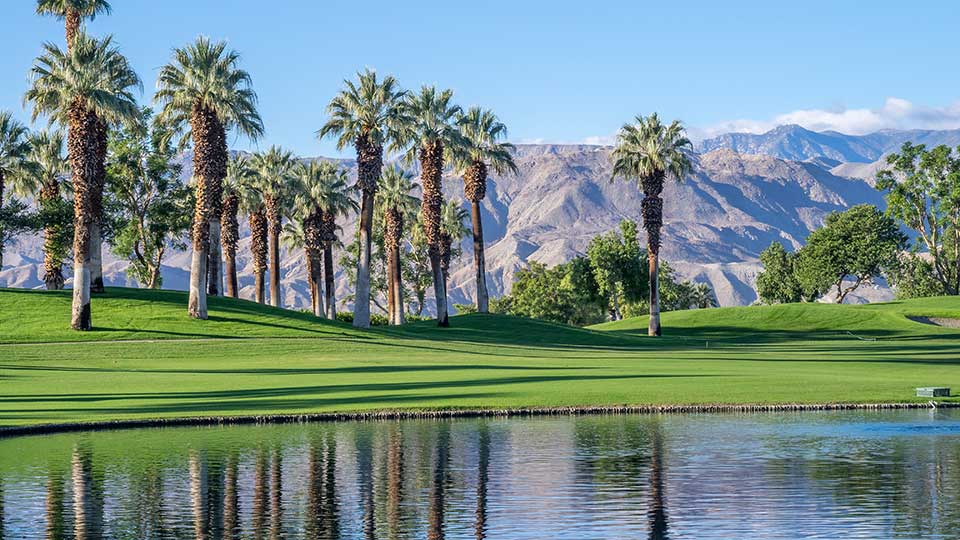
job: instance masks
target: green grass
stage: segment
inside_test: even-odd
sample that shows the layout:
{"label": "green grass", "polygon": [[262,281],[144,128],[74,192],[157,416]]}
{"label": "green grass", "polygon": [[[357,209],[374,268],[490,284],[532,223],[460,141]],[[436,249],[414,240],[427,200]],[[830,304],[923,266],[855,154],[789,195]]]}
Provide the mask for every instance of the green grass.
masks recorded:
{"label": "green grass", "polygon": [[505,316],[471,315],[453,318],[451,329],[438,329],[430,322],[366,331],[300,314],[229,299],[211,299],[209,321],[187,319],[185,293],[112,288],[93,299],[94,332],[80,333],[68,330],[70,293],[0,289],[0,426],[144,418],[346,411],[666,404],[889,402],[912,401],[915,386],[944,385],[960,389],[960,331],[912,322],[906,316],[960,317],[960,298],[925,299],[863,306],[801,305],[717,309],[663,314],[664,338],[645,338],[646,319],[640,318],[579,329]]}

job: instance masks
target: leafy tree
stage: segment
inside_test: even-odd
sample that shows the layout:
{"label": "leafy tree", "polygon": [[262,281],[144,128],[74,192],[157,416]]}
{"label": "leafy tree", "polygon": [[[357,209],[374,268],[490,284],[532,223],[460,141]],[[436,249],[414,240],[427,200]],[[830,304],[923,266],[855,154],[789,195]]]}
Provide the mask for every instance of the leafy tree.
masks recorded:
{"label": "leafy tree", "polygon": [[606,297],[600,293],[589,260],[585,257],[578,257],[569,262],[549,268],[539,263],[533,262],[516,273],[511,296],[494,299],[492,306],[494,313],[506,313],[580,326],[602,322],[606,305]]}
{"label": "leafy tree", "polygon": [[457,168],[463,176],[465,197],[470,201],[477,289],[476,307],[478,312],[486,314],[489,310],[489,297],[486,284],[485,252],[480,205],[486,194],[488,173],[490,168],[499,174],[510,172],[515,174],[518,170],[512,156],[514,149],[513,145],[503,141],[507,136],[507,128],[496,116],[494,112],[476,107],[471,107],[456,120],[466,142],[466,151],[456,161]]}
{"label": "leafy tree", "polygon": [[760,259],[763,269],[757,276],[756,284],[758,296],[763,303],[771,304],[799,302],[806,299],[797,276],[796,268],[797,262],[797,255],[788,251],[778,242],[772,242],[760,255]]}
{"label": "leafy tree", "polygon": [[174,163],[175,153],[167,137],[151,121],[152,111],[143,108],[138,123],[111,132],[108,147],[107,176],[106,188],[111,197],[106,209],[109,240],[116,255],[130,262],[129,271],[140,284],[152,289],[161,288],[161,265],[168,248],[186,249],[184,236],[190,226],[191,190],[180,181],[181,166]]}
{"label": "leafy tree", "polygon": [[607,300],[611,320],[620,320],[623,316],[623,306],[628,302],[634,303],[641,302],[647,291],[645,282],[649,280],[641,260],[644,254],[639,246],[637,224],[630,220],[625,220],[620,223],[620,232],[614,231],[598,236],[591,240],[587,251],[593,275],[600,292]]}
{"label": "leafy tree", "polygon": [[31,231],[36,230],[37,226],[36,216],[29,213],[29,209],[27,205],[18,199],[12,199],[4,206],[0,208],[0,246],[4,245],[12,240],[18,235]]}
{"label": "leafy tree", "polygon": [[[903,145],[900,152],[887,156],[887,168],[877,173],[876,188],[885,193],[888,214],[916,233],[916,246],[928,251],[934,278],[946,294],[955,295],[960,294],[960,154],[960,148],[956,152],[943,144],[928,151],[924,145],[915,145],[908,142]],[[924,266],[913,264],[907,270],[916,270]]]}
{"label": "leafy tree", "polygon": [[691,144],[684,134],[684,130],[680,122],[674,121],[668,126],[662,124],[656,113],[648,117],[637,116],[634,123],[624,125],[620,130],[612,156],[614,160],[613,177],[637,181],[645,194],[642,204],[643,224],[647,234],[647,242],[650,314],[648,332],[652,337],[661,335],[659,311],[660,311],[658,280],[659,251],[661,244],[662,212],[663,202],[660,196],[666,179],[670,177],[680,181],[688,174],[692,167],[690,160],[684,152]]}
{"label": "leafy tree", "polygon": [[409,128],[410,120],[405,103],[406,92],[401,90],[395,78],[390,75],[379,79],[376,72],[369,69],[357,75],[357,82],[345,80],[343,90],[331,100],[327,108],[330,118],[318,132],[320,139],[329,135],[336,135],[338,151],[353,145],[357,156],[358,176],[357,185],[362,193],[359,225],[361,250],[357,261],[356,290],[352,324],[357,327],[366,328],[370,326],[370,273],[375,197],[383,163],[384,147],[399,148],[405,130]]}
{"label": "leafy tree", "polygon": [[888,273],[887,277],[894,289],[896,298],[903,299],[938,296],[942,296],[947,294],[943,284],[938,278],[935,271],[933,262],[923,255],[915,253],[905,253],[900,256],[899,261]]}
{"label": "leafy tree", "polygon": [[34,120],[42,114],[68,128],[67,145],[71,167],[74,198],[74,283],[71,328],[78,330],[92,330],[90,295],[94,282],[95,259],[99,260],[99,245],[103,183],[105,178],[106,134],[109,125],[127,122],[137,117],[138,110],[132,90],[141,88],[141,82],[127,60],[114,45],[111,36],[99,41],[80,33],[71,40],[69,51],[65,52],[49,42],[44,47],[44,53],[36,59],[31,72],[31,85],[25,96],[25,101],[32,103]]}
{"label": "leafy tree", "polygon": [[[830,214],[826,219],[823,227],[814,231],[808,236],[806,246],[800,251],[797,268],[797,276],[803,290],[821,295],[836,287],[834,301],[841,304],[848,294],[896,264],[898,256],[907,244],[907,237],[901,233],[895,220],[869,204],[860,204],[845,211]],[[852,284],[844,286],[847,280],[852,280]]]}
{"label": "leafy tree", "polygon": [[193,176],[197,181],[192,233],[193,250],[188,313],[193,318],[206,319],[209,268],[211,261],[216,268],[211,272],[219,277],[222,183],[226,174],[229,157],[226,141],[227,131],[234,131],[255,140],[263,134],[263,123],[256,108],[257,100],[250,75],[239,67],[240,54],[228,49],[226,42],[215,42],[200,36],[194,43],[174,50],[172,62],[161,68],[155,102],[163,106],[157,118],[172,134],[182,134],[178,146],[181,150],[193,142]]}

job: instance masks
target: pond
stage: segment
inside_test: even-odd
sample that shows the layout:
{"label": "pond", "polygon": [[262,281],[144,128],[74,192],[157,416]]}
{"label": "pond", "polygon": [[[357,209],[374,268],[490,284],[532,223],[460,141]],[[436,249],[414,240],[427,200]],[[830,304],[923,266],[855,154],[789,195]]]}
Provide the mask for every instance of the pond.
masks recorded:
{"label": "pond", "polygon": [[634,415],[299,424],[254,426],[143,429],[0,439],[1,538],[130,538],[489,539],[748,538],[960,538],[960,410],[699,415]]}

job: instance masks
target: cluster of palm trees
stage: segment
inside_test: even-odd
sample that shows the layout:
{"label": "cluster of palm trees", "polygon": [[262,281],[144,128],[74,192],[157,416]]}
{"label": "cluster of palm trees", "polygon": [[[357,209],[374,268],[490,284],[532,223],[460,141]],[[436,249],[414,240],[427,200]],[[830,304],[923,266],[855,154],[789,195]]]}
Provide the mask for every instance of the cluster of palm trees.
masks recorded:
{"label": "cluster of palm trees", "polygon": [[[483,233],[480,206],[486,194],[488,172],[517,172],[504,124],[490,111],[475,106],[465,110],[454,102],[453,91],[424,85],[419,91],[402,90],[395,78],[367,69],[348,81],[327,106],[329,120],[317,131],[318,138],[333,137],[339,150],[355,149],[358,179],[351,185],[344,170],[329,162],[303,162],[276,146],[251,156],[231,156],[226,145],[230,131],[256,141],[265,133],[250,75],[240,67],[240,55],[222,43],[199,37],[194,43],[174,50],[171,61],[160,70],[154,101],[159,108],[156,120],[168,140],[176,137],[179,149],[192,148],[196,199],[191,232],[192,254],[188,313],[193,318],[206,319],[208,295],[239,296],[236,261],[240,213],[248,215],[257,302],[266,302],[265,273],[269,269],[270,304],[280,306],[280,243],[303,249],[315,315],[335,317],[332,250],[337,241],[337,219],[359,210],[359,240],[353,325],[370,326],[372,230],[376,211],[382,223],[387,265],[387,310],[391,324],[403,323],[405,306],[400,265],[403,233],[419,217],[420,226],[407,232],[422,236],[428,248],[438,325],[448,326],[447,282],[453,244],[467,233],[463,224],[466,213],[457,201],[444,201],[442,182],[445,170],[461,175],[471,214],[478,312],[488,312]],[[134,92],[143,88],[139,77],[109,37],[98,39],[83,32],[82,21],[111,11],[107,0],[38,0],[37,13],[55,15],[66,22],[67,49],[48,42],[35,62],[25,102],[32,105],[33,121],[42,116],[65,131],[46,131],[33,136],[7,113],[0,114],[0,207],[7,181],[17,192],[34,194],[39,201],[59,199],[72,190],[74,278],[72,328],[91,330],[90,292],[103,291],[100,245],[108,131],[113,127],[136,120],[139,111]],[[692,168],[684,150],[689,144],[678,121],[665,127],[655,114],[622,127],[614,152],[614,176],[638,181],[644,193],[643,211],[650,261],[650,334],[659,335],[657,272],[662,221],[662,190],[665,177],[683,178]],[[61,265],[66,252],[51,248],[45,266],[47,288],[63,288]],[[419,187],[408,172],[394,165],[385,166],[385,155],[400,155],[404,164],[419,170]],[[70,187],[61,181],[70,172]],[[61,151],[65,137],[68,158]]]}
{"label": "cluster of palm trees", "polygon": [[[357,185],[350,186],[345,172],[329,162],[302,163],[290,153],[275,147],[247,158],[231,158],[226,140],[229,131],[257,141],[264,132],[250,75],[240,67],[240,54],[202,36],[190,45],[174,50],[171,61],[160,70],[154,101],[160,109],[156,120],[168,138],[176,138],[180,149],[192,148],[196,200],[191,231],[192,255],[188,312],[193,318],[207,318],[207,295],[237,296],[236,257],[240,211],[250,216],[257,301],[265,301],[264,274],[269,268],[270,303],[280,307],[280,239],[304,249],[315,315],[335,315],[332,249],[337,240],[337,218],[359,207],[359,250],[353,325],[366,328],[370,323],[370,256],[375,208],[381,207],[387,249],[389,318],[395,325],[403,322],[404,302],[399,261],[400,241],[419,201],[422,233],[429,247],[439,325],[448,326],[446,289],[452,244],[461,237],[465,213],[458,204],[444,203],[441,181],[444,171],[452,168],[463,175],[472,207],[479,312],[488,311],[479,205],[485,193],[487,170],[515,171],[505,127],[490,111],[474,108],[465,111],[453,102],[453,92],[425,86],[418,94],[401,89],[393,77],[379,77],[372,69],[358,74],[328,105],[329,119],[318,132],[319,137],[335,136],[340,150],[352,145],[357,152]],[[83,32],[83,20],[111,12],[107,0],[38,0],[37,13],[55,15],[66,22],[67,49],[48,42],[35,62],[25,102],[32,105],[33,120],[41,116],[66,129],[67,168],[61,151],[50,151],[49,174],[40,175],[24,128],[7,115],[1,118],[0,199],[5,181],[45,177],[43,196],[64,191],[58,183],[65,168],[70,172],[74,207],[74,297],[71,327],[80,330],[91,329],[90,292],[103,291],[100,246],[108,134],[111,127],[131,122],[139,114],[134,92],[143,88],[140,79],[109,36],[100,40]],[[420,201],[411,194],[416,187],[410,175],[397,168],[384,168],[384,152],[401,153],[406,164],[420,166]],[[62,287],[63,277],[52,260],[47,271],[49,285]],[[48,149],[64,136],[53,132],[46,134]],[[384,204],[375,204],[382,181]],[[359,205],[350,197],[353,188],[359,192]]]}

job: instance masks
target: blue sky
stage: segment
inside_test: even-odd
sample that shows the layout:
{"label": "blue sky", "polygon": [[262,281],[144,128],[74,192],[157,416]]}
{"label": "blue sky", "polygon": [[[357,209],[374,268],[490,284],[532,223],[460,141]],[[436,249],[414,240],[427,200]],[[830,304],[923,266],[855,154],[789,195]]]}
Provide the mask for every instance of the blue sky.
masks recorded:
{"label": "blue sky", "polygon": [[[243,63],[253,76],[268,134],[258,145],[281,144],[303,155],[335,155],[333,144],[313,137],[324,120],[324,107],[346,77],[367,66],[396,75],[405,88],[434,84],[454,89],[460,104],[490,107],[508,124],[512,141],[604,142],[633,114],[657,111],[664,117],[682,119],[697,136],[729,129],[760,131],[786,120],[813,128],[863,132],[885,127],[960,127],[960,41],[956,37],[960,8],[948,1],[908,4],[901,2],[723,2],[557,1],[465,2],[276,0],[269,2],[246,0],[114,0],[114,13],[88,25],[93,34],[112,33],[145,82],[144,102],[152,97],[158,68],[168,61],[172,48],[192,41],[199,34],[226,40],[243,55]],[[33,0],[7,0],[0,35],[0,109],[12,109],[26,119],[21,103],[30,65],[44,40],[63,41],[62,22],[34,15]],[[232,147],[256,148],[244,140],[235,140]]]}

